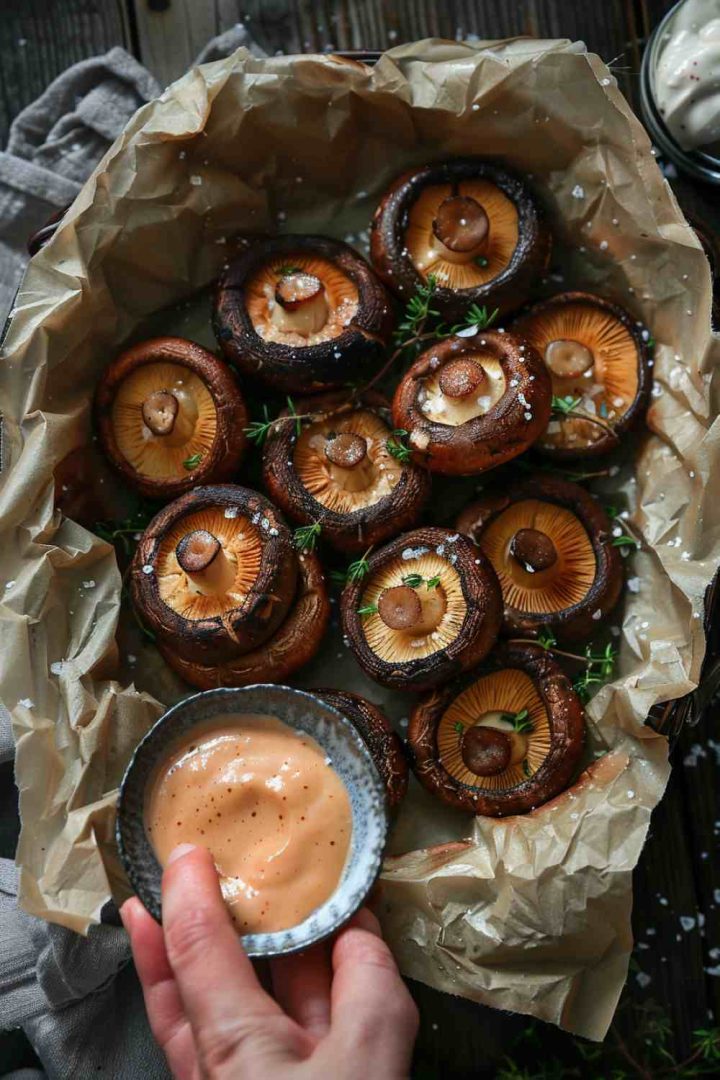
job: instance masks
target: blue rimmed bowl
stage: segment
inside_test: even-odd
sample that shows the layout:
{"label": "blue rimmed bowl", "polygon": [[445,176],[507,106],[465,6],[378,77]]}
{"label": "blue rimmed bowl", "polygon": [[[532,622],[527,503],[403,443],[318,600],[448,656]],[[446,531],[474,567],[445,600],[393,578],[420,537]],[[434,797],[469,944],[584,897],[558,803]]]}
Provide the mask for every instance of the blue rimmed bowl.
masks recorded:
{"label": "blue rimmed bowl", "polygon": [[313,737],[330,758],[349,795],[352,817],[352,831],[349,854],[342,877],[333,895],[298,925],[283,931],[243,935],[242,942],[248,956],[261,957],[283,955],[302,950],[336,932],[362,906],[380,871],[387,836],[388,818],[384,786],[366,746],[350,722],[341,713],[311,693],[284,686],[260,684],[241,688],[219,688],[187,697],[164,713],[136,748],[121,785],[117,814],[116,835],[121,861],[134,891],[156,920],[161,921],[161,868],[146,833],[144,812],[147,789],[157,766],[166,758],[173,743],[189,734],[197,726],[218,717],[236,716],[240,727],[243,714],[263,714],[274,716]]}

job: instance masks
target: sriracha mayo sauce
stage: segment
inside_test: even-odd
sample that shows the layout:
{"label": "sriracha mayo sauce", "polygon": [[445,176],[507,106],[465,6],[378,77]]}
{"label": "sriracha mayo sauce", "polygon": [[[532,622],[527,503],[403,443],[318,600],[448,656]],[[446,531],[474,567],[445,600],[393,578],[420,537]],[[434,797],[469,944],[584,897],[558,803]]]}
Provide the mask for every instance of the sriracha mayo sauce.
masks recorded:
{"label": "sriracha mayo sauce", "polygon": [[149,787],[145,813],[146,831],[162,866],[176,845],[189,842],[210,849],[220,876],[222,893],[240,933],[272,932],[296,926],[331,896],[340,881],[348,854],[352,827],[351,809],[347,790],[321,747],[313,738],[268,715],[243,715],[239,724],[230,717],[221,717],[197,728],[183,741],[176,744],[166,760],[159,766]]}

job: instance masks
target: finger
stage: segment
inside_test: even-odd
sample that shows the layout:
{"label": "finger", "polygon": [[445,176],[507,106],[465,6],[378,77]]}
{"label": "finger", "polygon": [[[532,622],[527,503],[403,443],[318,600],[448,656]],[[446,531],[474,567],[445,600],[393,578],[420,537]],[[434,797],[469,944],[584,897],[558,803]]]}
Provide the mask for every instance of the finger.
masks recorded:
{"label": "finger", "polygon": [[304,1032],[289,1022],[278,1005],[261,987],[249,959],[243,949],[223,900],[213,859],[208,850],[190,845],[182,845],[172,853],[163,875],[162,892],[164,936],[168,959],[177,983],[184,1007],[192,1028],[198,1053],[205,1071],[212,1075],[244,1051],[256,1051],[261,1044],[267,1065],[270,1058],[287,1061],[306,1050]]}
{"label": "finger", "polygon": [[301,953],[285,957],[276,957],[271,962],[273,992],[277,1001],[287,1014],[316,1039],[321,1039],[326,1035],[330,1025],[330,1001],[331,969],[329,949],[326,943],[321,943]]}
{"label": "finger", "polygon": [[180,1080],[198,1076],[197,1059],[191,1029],[184,1012],[182,1001],[167,958],[162,929],[149,914],[138,899],[133,897],[124,904],[120,912],[123,923],[129,935],[136,969],[141,983],[148,1018],[153,1035],[164,1052],[173,1075]]}
{"label": "finger", "polygon": [[390,1075],[408,1075],[412,1050],[418,1027],[417,1009],[400,975],[390,950],[379,935],[379,924],[372,914],[364,910],[337,938],[332,952],[333,978],[331,997],[331,1039],[341,1045],[353,1047],[360,1061],[363,1054],[381,1053],[385,1071]]}

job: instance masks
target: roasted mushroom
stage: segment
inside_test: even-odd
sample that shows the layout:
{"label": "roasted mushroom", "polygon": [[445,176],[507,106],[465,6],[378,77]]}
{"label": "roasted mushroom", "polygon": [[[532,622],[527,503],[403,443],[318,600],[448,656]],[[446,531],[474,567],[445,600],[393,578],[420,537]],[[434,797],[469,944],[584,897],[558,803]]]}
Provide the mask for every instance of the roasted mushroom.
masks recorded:
{"label": "roasted mushroom", "polygon": [[340,550],[354,552],[383,541],[416,523],[430,491],[430,480],[426,471],[393,455],[392,431],[388,424],[389,406],[380,395],[369,393],[352,400],[345,394],[327,395],[296,404],[296,413],[309,416],[298,435],[294,422],[276,424],[266,443],[263,459],[263,479],[269,494],[288,516],[301,523],[320,522],[324,539]]}
{"label": "roasted mushroom", "polygon": [[335,689],[323,688],[312,691],[337,710],[351,722],[367,746],[385,785],[390,809],[396,810],[406,795],[408,783],[408,764],[404,745],[385,715],[379,708],[360,695]]}
{"label": "roasted mushroom", "polygon": [[435,691],[416,705],[410,717],[408,740],[413,770],[424,787],[448,804],[479,815],[500,816],[523,813],[534,809],[565,790],[579,767],[584,737],[584,712],[580,701],[558,663],[540,646],[511,644],[498,648],[481,668]]}
{"label": "roasted mushroom", "polygon": [[426,350],[415,360],[398,385],[393,400],[393,421],[395,428],[405,432],[414,460],[434,472],[450,475],[468,475],[483,472],[524,452],[546,428],[550,417],[552,393],[550,380],[541,359],[533,348],[514,335],[492,331],[479,331],[474,337],[450,337]]}
{"label": "roasted mushroom", "polygon": [[543,358],[552,379],[554,395],[566,404],[568,413],[555,416],[535,445],[545,453],[560,458],[570,458],[607,452],[617,446],[618,439],[645,411],[651,386],[651,369],[648,331],[619,306],[597,296],[580,292],[568,292],[534,305],[512,322],[512,330],[528,340]]}
{"label": "roasted mushroom", "polygon": [[308,393],[334,387],[372,375],[379,368],[393,328],[392,308],[386,291],[362,257],[343,242],[319,236],[289,235],[256,241],[227,268],[219,282],[214,305],[214,330],[225,356],[241,370],[284,392]]}
{"label": "roasted mushroom", "polygon": [[434,686],[483,659],[496,640],[502,617],[502,597],[496,575],[480,550],[465,537],[441,528],[426,526],[400,537],[368,557],[368,571],[362,579],[350,582],[343,591],[341,609],[343,629],[356,658],[368,675],[383,685],[420,691]]}
{"label": "roasted mushroom", "polygon": [[149,498],[173,498],[200,484],[232,479],[242,460],[246,445],[247,410],[235,378],[226,364],[199,345],[181,338],[163,337],[143,341],[122,353],[106,367],[96,392],[95,409],[100,441],[111,463],[130,484]]}
{"label": "roasted mushroom", "polygon": [[490,491],[459,514],[457,529],[478,544],[494,567],[502,587],[505,610],[504,627],[505,633],[534,636],[546,628],[564,640],[575,640],[591,636],[618,601],[622,588],[623,572],[618,550],[613,544],[611,524],[600,503],[581,487],[549,473],[531,475],[507,488]]}
{"label": "roasted mushroom", "polygon": [[154,634],[166,661],[195,686],[234,685],[271,678],[278,668],[286,675],[313,654],[327,622],[328,605],[322,572],[314,556],[298,557],[293,547],[291,534],[279,512],[265,497],[239,486],[221,485],[197,488],[164,508],[152,521],[141,537],[131,569],[131,597],[140,618]]}
{"label": "roasted mushroom", "polygon": [[524,303],[536,278],[543,272],[549,258],[551,238],[541,207],[523,180],[513,173],[481,158],[464,158],[418,168],[400,176],[385,193],[374,215],[371,239],[371,257],[375,269],[388,286],[406,301],[433,275],[436,282],[432,305],[447,319],[460,319],[473,302],[506,312]]}

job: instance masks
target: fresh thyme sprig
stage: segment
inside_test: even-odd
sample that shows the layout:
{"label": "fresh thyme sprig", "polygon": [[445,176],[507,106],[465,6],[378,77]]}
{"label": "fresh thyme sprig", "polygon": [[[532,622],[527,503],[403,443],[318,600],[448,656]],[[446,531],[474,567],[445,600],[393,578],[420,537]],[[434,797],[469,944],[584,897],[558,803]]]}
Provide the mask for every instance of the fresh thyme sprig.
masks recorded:
{"label": "fresh thyme sprig", "polygon": [[426,579],[421,575],[416,573],[407,575],[401,579],[403,584],[414,589],[420,588],[424,584],[428,590],[435,589],[440,585],[440,577],[436,576],[431,578]]}
{"label": "fresh thyme sprig", "polygon": [[525,708],[515,713],[504,713],[502,718],[513,725],[513,729],[516,733],[521,734],[532,732],[535,726],[529,716],[529,710]]}
{"label": "fresh thyme sprig", "polygon": [[559,648],[555,637],[551,631],[543,630],[536,639],[512,639],[514,644],[535,644],[554,654],[584,665],[584,670],[577,675],[573,682],[573,687],[584,704],[589,700],[592,687],[606,682],[613,676],[617,662],[618,650],[610,643],[604,646],[596,647],[590,644],[586,647],[584,654],[573,653]]}
{"label": "fresh thyme sprig", "polygon": [[271,419],[266,405],[262,406],[263,420],[253,421],[243,429],[249,441],[259,446],[263,445],[270,433],[285,424],[294,423],[296,436],[300,435],[302,431],[302,421],[314,419],[319,414],[309,413],[299,414],[292,399],[289,395],[286,399],[288,411],[286,415],[276,417]]}
{"label": "fresh thyme sprig", "polygon": [[378,610],[377,604],[368,604],[361,607],[357,610],[358,615],[362,617],[366,617],[373,614],[376,614]]}
{"label": "fresh thyme sprig", "polygon": [[359,559],[349,564],[347,571],[333,571],[330,578],[337,583],[343,585],[360,582],[369,573],[369,557],[372,547],[371,545]]}
{"label": "fresh thyme sprig", "polygon": [[202,460],[203,456],[202,452],[199,451],[185,459],[182,463],[184,468],[188,471],[191,471],[198,467]]}
{"label": "fresh thyme sprig", "polygon": [[500,309],[496,308],[490,313],[487,307],[472,304],[469,308],[463,321],[449,326],[443,323],[438,324],[435,329],[435,338],[441,338],[453,336],[470,337],[483,330],[490,328],[497,318]]}
{"label": "fresh thyme sprig", "polygon": [[579,408],[582,399],[568,395],[561,397],[553,394],[551,405],[552,415],[556,417],[566,418],[570,417],[582,420],[597,425],[613,437],[617,438],[614,428],[602,418]]}
{"label": "fresh thyme sprig", "polygon": [[394,334],[394,341],[400,350],[404,350],[423,333],[427,320],[431,317],[439,317],[440,312],[431,307],[432,298],[437,286],[437,279],[435,275],[429,274],[425,283],[417,287],[415,294],[411,297],[406,306],[403,318]]}
{"label": "fresh thyme sprig", "polygon": [[316,546],[317,541],[321,534],[321,526],[318,521],[308,525],[298,527],[293,534],[293,542],[297,550],[302,553],[309,553],[314,551]]}
{"label": "fresh thyme sprig", "polygon": [[93,527],[93,531],[104,540],[112,545],[121,547],[125,555],[130,556],[133,552],[138,539],[154,515],[154,509],[142,507],[124,519],[118,522],[104,521],[96,522]]}
{"label": "fresh thyme sprig", "polygon": [[408,434],[407,430],[403,429],[396,429],[391,432],[390,436],[386,441],[386,448],[389,454],[402,463],[407,463],[411,458],[411,451],[405,444],[403,440]]}
{"label": "fresh thyme sprig", "polygon": [[[613,505],[606,505],[605,509],[608,516],[616,525],[613,533],[612,546],[620,548],[632,548],[636,550],[642,547],[642,542],[640,538],[628,532],[623,532],[623,525],[630,531],[633,527],[630,522],[623,516],[623,512]],[[616,534],[618,527],[621,531]]]}

